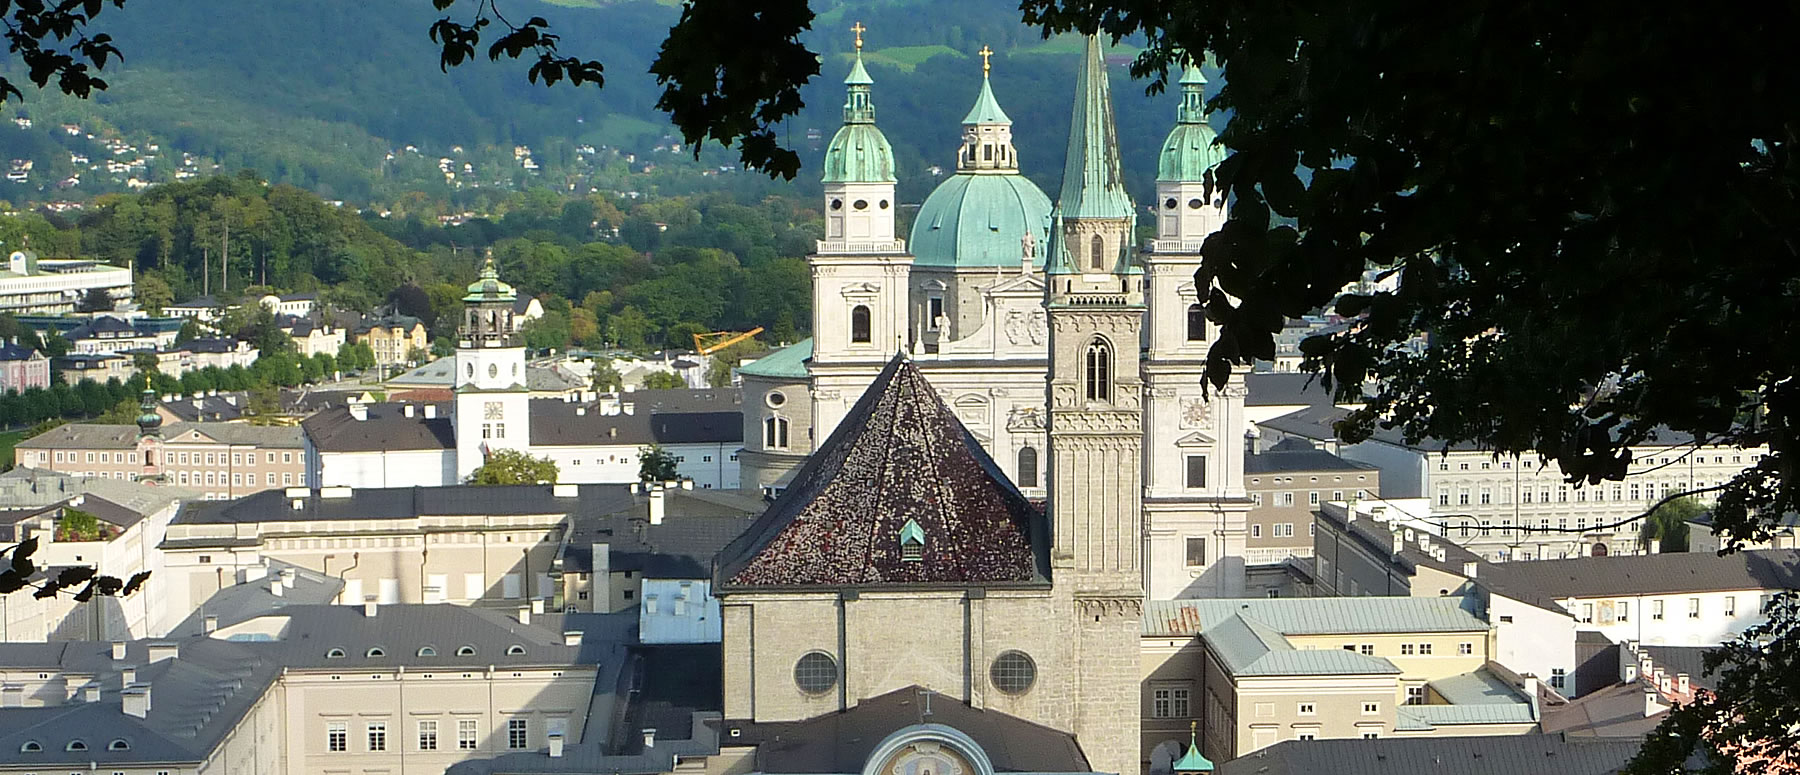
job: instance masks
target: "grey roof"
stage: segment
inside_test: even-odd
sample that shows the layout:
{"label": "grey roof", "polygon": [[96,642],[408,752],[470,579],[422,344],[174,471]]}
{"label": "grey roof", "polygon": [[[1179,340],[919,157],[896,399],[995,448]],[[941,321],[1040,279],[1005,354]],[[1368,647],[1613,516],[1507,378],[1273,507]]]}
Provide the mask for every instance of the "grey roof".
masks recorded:
{"label": "grey roof", "polygon": [[567,515],[592,499],[618,497],[625,485],[579,485],[575,496],[557,497],[551,485],[501,485],[493,486],[455,485],[437,487],[365,488],[351,489],[345,497],[322,497],[320,490],[311,491],[297,510],[282,489],[266,490],[231,501],[206,501],[186,503],[173,522],[180,524],[216,524],[326,520],[365,520],[408,519],[423,516]]}
{"label": "grey roof", "polygon": [[453,386],[456,364],[455,357],[442,357],[423,364],[390,379],[385,383],[389,388],[404,387],[438,387],[449,388]]}
{"label": "grey roof", "polygon": [[184,421],[229,421],[242,417],[249,402],[249,395],[246,391],[191,398],[182,398],[158,403],[161,409]]}
{"label": "grey roof", "polygon": [[302,421],[301,426],[316,448],[322,452],[348,452],[406,450],[446,450],[455,448],[454,431],[449,415],[449,404],[435,404],[437,417],[427,419],[421,406],[413,403],[414,417],[405,416],[405,403],[374,403],[367,405],[367,419],[359,421],[352,416],[348,407],[341,406],[321,411]]}
{"label": "grey roof", "polygon": [[1709,552],[1663,553],[1648,555],[1593,557],[1490,564],[1480,568],[1480,583],[1514,599],[1553,599],[1670,594],[1712,591],[1792,589],[1800,585],[1800,549],[1743,551],[1723,557]]}
{"label": "grey roof", "polygon": [[1403,705],[1396,709],[1396,729],[1410,731],[1432,730],[1447,726],[1509,724],[1534,724],[1538,721],[1529,703],[1522,701],[1511,704],[1495,703],[1481,703],[1465,705]]}
{"label": "grey roof", "polygon": [[[562,632],[567,617],[550,614],[533,615],[531,625],[520,624],[513,613],[449,604],[392,604],[378,606],[376,616],[366,616],[362,605],[316,605],[290,606],[271,615],[288,619],[284,636],[264,646],[280,665],[293,669],[355,669],[405,666],[443,669],[574,665],[583,663],[584,646],[589,640],[598,645],[612,643],[635,623],[636,613],[590,615],[581,621],[596,622],[615,620],[615,624],[595,631],[590,639],[587,629],[573,624],[567,625],[582,631],[584,644],[565,645]],[[473,654],[459,655],[458,650],[473,647]],[[435,649],[435,655],[421,655],[422,648]],[[343,656],[331,656],[333,649],[342,649]]]}
{"label": "grey roof", "polygon": [[188,308],[223,308],[225,305],[212,296],[201,296],[185,301],[165,305],[165,309],[170,308],[179,308],[183,309]]}
{"label": "grey roof", "polygon": [[534,392],[567,392],[580,390],[585,386],[582,381],[553,367],[528,365],[525,372],[527,388]]}
{"label": "grey roof", "polygon": [[660,390],[639,390],[617,394],[618,400],[622,403],[635,405],[638,412],[648,412],[652,414],[671,413],[691,413],[741,411],[742,401],[742,390],[738,388],[705,388],[695,389],[681,388]]}
{"label": "grey roof", "polygon": [[649,445],[655,443],[650,416],[642,413],[605,415],[598,412],[593,406],[555,399],[535,399],[530,401],[530,444],[535,447],[559,446],[622,445]]}
{"label": "grey roof", "polygon": [[40,507],[62,502],[73,496],[84,494],[95,495],[119,507],[141,515],[151,514],[179,500],[200,498],[200,493],[196,490],[175,486],[88,477],[78,477],[63,473],[25,467],[21,466],[0,475],[0,508],[11,506]]}
{"label": "grey roof", "polygon": [[[1350,411],[1328,404],[1310,406],[1305,409],[1258,422],[1258,427],[1318,441],[1333,441],[1338,439],[1334,424],[1349,415]],[[1400,429],[1383,427],[1377,423],[1369,440],[1418,452],[1435,453],[1450,451],[1478,451],[1486,448],[1481,445],[1468,441],[1451,442],[1429,437],[1409,442]],[[1670,447],[1694,444],[1693,435],[1658,425],[1650,431],[1648,439],[1641,446]]]}
{"label": "grey roof", "polygon": [[609,567],[614,571],[634,571],[655,579],[710,579],[713,560],[723,548],[744,531],[765,505],[760,499],[713,490],[665,490],[665,517],[660,525],[648,523],[648,498],[620,487],[602,497],[584,496],[580,512],[572,515],[560,559],[564,572],[592,572],[593,544],[607,543]]}
{"label": "grey roof", "polygon": [[1141,633],[1146,637],[1179,637],[1192,635],[1239,616],[1261,623],[1279,633],[1295,635],[1487,631],[1488,623],[1472,612],[1474,601],[1463,597],[1356,597],[1207,599],[1193,599],[1145,602]]}
{"label": "grey roof", "polygon": [[1333,402],[1331,394],[1320,382],[1320,375],[1301,372],[1253,372],[1245,376],[1246,397],[1245,406],[1330,406]]}
{"label": "grey roof", "polygon": [[972,708],[949,695],[935,695],[930,698],[931,716],[923,716],[921,687],[911,686],[861,700],[854,707],[797,722],[773,723],[724,722],[725,728],[739,731],[732,744],[757,746],[756,769],[765,773],[862,773],[874,748],[895,731],[925,722],[946,726],[965,734],[983,749],[997,772],[1077,773],[1092,771],[1078,744],[1071,735],[993,710]]}
{"label": "grey roof", "polygon": [[1330,405],[1311,407],[1277,417],[1257,422],[1257,426],[1262,429],[1275,431],[1317,441],[1332,441],[1338,439],[1334,424],[1348,416],[1350,412]]}
{"label": "grey roof", "polygon": [[300,427],[288,426],[264,426],[225,422],[178,422],[163,427],[162,432],[163,437],[173,443],[187,433],[194,432],[219,442],[235,445],[246,445],[274,449],[304,449],[304,432]]}
{"label": "grey roof", "polygon": [[67,423],[35,436],[17,443],[14,448],[29,449],[75,448],[82,449],[135,449],[140,429],[134,424]]}
{"label": "grey roof", "polygon": [[[1647,704],[1645,695],[1653,691],[1648,685],[1640,681],[1618,683],[1590,692],[1564,703],[1546,706],[1541,722],[1543,731],[1560,733],[1568,737],[1603,738],[1635,737],[1640,738],[1654,730],[1664,718],[1661,709],[1654,715],[1646,715]],[[1660,709],[1665,701],[1658,698]]]}
{"label": "grey roof", "polygon": [[1281,472],[1328,471],[1379,471],[1378,466],[1347,460],[1324,450],[1300,450],[1266,451],[1260,454],[1245,453],[1245,474]]}
{"label": "grey roof", "polygon": [[1561,775],[1608,775],[1619,772],[1641,747],[1642,739],[1608,740],[1570,739],[1560,735],[1529,734],[1525,735],[1459,737],[1391,737],[1373,740],[1353,739],[1285,741],[1218,765],[1218,775],[1395,775],[1541,775],[1549,771]]}
{"label": "grey roof", "polygon": [[1508,704],[1524,703],[1529,700],[1513,686],[1484,666],[1474,671],[1431,681],[1428,685],[1448,702],[1455,705]]}
{"label": "grey roof", "polygon": [[198,353],[227,353],[236,352],[239,348],[239,343],[236,339],[220,337],[198,338],[172,348],[171,351],[182,351]]}
{"label": "grey roof", "polygon": [[1663,668],[1668,675],[1678,675],[1684,673],[1690,676],[1690,685],[1709,690],[1716,690],[1719,674],[1706,675],[1704,656],[1715,648],[1702,646],[1654,646],[1644,645],[1639,648],[1650,654],[1656,666]]}
{"label": "grey roof", "polygon": [[709,443],[740,443],[743,439],[743,416],[741,411],[718,411],[712,412],[660,413],[652,415],[652,432],[658,444]]}
{"label": "grey roof", "polygon": [[[1768,522],[1770,528],[1781,528],[1790,531],[1800,526],[1800,512],[1789,511]],[[1704,512],[1692,519],[1688,520],[1689,523],[1711,531],[1713,526],[1713,516],[1711,510]],[[1772,530],[1772,532],[1782,532],[1779,530]]]}
{"label": "grey roof", "polygon": [[[1466,563],[1474,562],[1484,569],[1492,565],[1474,553],[1452,541],[1438,537],[1432,539],[1431,548],[1444,551],[1444,560],[1440,561],[1432,554],[1425,551],[1416,540],[1404,542],[1398,555],[1393,554],[1394,523],[1371,518],[1365,515],[1346,522],[1338,508],[1329,504],[1315,512],[1315,517],[1337,532],[1346,535],[1373,556],[1388,557],[1392,567],[1412,576],[1420,566],[1460,575]],[[1415,539],[1424,534],[1415,532]]]}
{"label": "grey roof", "polygon": [[[204,634],[205,617],[214,616],[219,627],[228,627],[257,617],[279,612],[283,608],[299,605],[323,605],[332,603],[345,585],[342,579],[276,560],[269,559],[266,577],[221,588],[205,599],[192,614],[171,629],[168,637],[186,637]],[[280,597],[270,591],[271,582],[276,581],[283,570],[293,571],[294,586],[285,587]]]}

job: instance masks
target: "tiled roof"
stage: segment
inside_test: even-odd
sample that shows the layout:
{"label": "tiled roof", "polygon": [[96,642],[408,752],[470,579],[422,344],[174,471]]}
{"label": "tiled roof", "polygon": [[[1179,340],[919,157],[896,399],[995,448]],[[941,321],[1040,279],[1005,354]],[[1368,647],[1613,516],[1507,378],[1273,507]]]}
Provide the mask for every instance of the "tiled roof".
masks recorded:
{"label": "tiled roof", "polygon": [[1266,451],[1260,454],[1245,453],[1245,474],[1278,472],[1317,471],[1378,471],[1377,466],[1344,459],[1323,450],[1312,449],[1287,451]]}
{"label": "tiled roof", "polygon": [[301,426],[316,448],[323,452],[343,452],[409,450],[446,450],[455,448],[454,434],[447,405],[437,405],[437,417],[429,419],[424,417],[423,407],[415,405],[413,417],[405,416],[405,405],[394,403],[368,404],[367,420],[357,421],[346,407],[329,408],[303,420]]}
{"label": "tiled roof", "polygon": [[1391,737],[1374,740],[1350,739],[1285,741],[1218,765],[1218,775],[1394,775],[1542,775],[1610,775],[1621,771],[1642,746],[1642,738],[1603,740],[1568,739],[1560,735],[1528,734],[1500,736],[1438,737]]}
{"label": "tiled roof", "polygon": [[807,338],[748,364],[739,367],[738,372],[742,375],[764,377],[787,380],[804,380],[808,375],[806,364],[811,358],[813,350],[813,339]]}
{"label": "tiled roof", "polygon": [[[1017,491],[950,410],[914,364],[897,355],[795,477],[789,487],[747,533],[722,552],[718,587],[843,586],[915,583],[970,585],[1044,582],[1048,581],[1048,544],[1046,519]],[[910,519],[928,535],[920,560],[903,560],[899,531]]]}
{"label": "tiled roof", "polygon": [[1593,557],[1500,563],[1481,566],[1480,583],[1517,600],[1534,597],[1554,599],[1669,594],[1714,591],[1793,589],[1800,586],[1800,549],[1744,551],[1723,557],[1709,552],[1662,553],[1649,555]]}
{"label": "tiled roof", "polygon": [[16,449],[50,449],[54,448],[99,449],[135,449],[140,431],[138,426],[125,424],[67,423],[18,443]]}
{"label": "tiled roof", "polygon": [[743,416],[741,411],[722,411],[718,412],[676,413],[660,413],[652,416],[652,432],[658,444],[704,443],[734,443],[743,441]]}
{"label": "tiled roof", "polygon": [[574,495],[557,497],[553,485],[456,485],[436,487],[354,488],[345,497],[321,497],[320,491],[312,491],[295,509],[283,489],[266,490],[231,501],[203,501],[186,503],[174,521],[179,524],[218,524],[328,520],[368,520],[409,519],[422,516],[563,515],[573,513],[589,500],[612,497],[625,490],[624,485],[579,485]]}
{"label": "tiled roof", "polygon": [[1239,615],[1261,623],[1281,633],[1291,635],[1456,632],[1486,631],[1489,625],[1470,610],[1474,602],[1461,597],[1356,597],[1205,599],[1145,602],[1141,627],[1144,637],[1188,637]]}

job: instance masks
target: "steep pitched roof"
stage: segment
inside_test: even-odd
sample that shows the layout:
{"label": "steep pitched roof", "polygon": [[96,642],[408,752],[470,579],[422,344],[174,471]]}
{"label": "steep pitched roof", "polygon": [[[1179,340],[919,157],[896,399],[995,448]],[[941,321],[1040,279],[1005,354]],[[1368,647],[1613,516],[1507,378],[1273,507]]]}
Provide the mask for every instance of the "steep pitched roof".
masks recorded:
{"label": "steep pitched roof", "polygon": [[1552,733],[1498,736],[1386,738],[1375,740],[1352,739],[1288,741],[1219,764],[1218,775],[1298,775],[1327,772],[1337,775],[1391,775],[1396,772],[1418,775],[1536,775],[1550,771],[1563,775],[1606,775],[1620,771],[1642,746],[1642,739],[1576,740]]}
{"label": "steep pitched roof", "polygon": [[[799,472],[788,489],[747,532],[720,554],[719,587],[851,586],[908,583],[972,585],[1044,582],[1048,580],[1048,540],[1044,518],[1001,473],[912,362],[896,356]],[[916,522],[928,535],[921,560],[903,560],[899,535],[908,519]]]}
{"label": "steep pitched roof", "polygon": [[1722,556],[1706,552],[1663,553],[1650,555],[1591,557],[1491,564],[1480,569],[1481,583],[1511,597],[1529,602],[1534,598],[1555,599],[1749,590],[1782,590],[1800,586],[1800,549],[1748,551]]}

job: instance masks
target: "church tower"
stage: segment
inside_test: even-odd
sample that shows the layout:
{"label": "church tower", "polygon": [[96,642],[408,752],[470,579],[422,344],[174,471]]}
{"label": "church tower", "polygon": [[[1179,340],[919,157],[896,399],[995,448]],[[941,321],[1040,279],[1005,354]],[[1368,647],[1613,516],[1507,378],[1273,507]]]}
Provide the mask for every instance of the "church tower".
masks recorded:
{"label": "church tower", "polygon": [[477,281],[469,285],[464,299],[465,313],[459,337],[453,411],[457,478],[459,482],[484,463],[488,454],[499,449],[519,449],[529,451],[529,395],[525,373],[525,349],[513,314],[517,294],[511,286],[499,280],[490,251]]}
{"label": "church tower", "polygon": [[1144,257],[1147,273],[1147,357],[1144,364],[1145,394],[1145,515],[1148,535],[1147,586],[1151,599],[1243,596],[1245,587],[1246,523],[1250,503],[1244,487],[1244,369],[1235,369],[1225,388],[1207,391],[1204,384],[1206,350],[1216,338],[1216,328],[1203,314],[1205,295],[1195,284],[1203,241],[1222,226],[1226,217],[1225,194],[1212,183],[1213,169],[1226,155],[1207,121],[1202,90],[1206,79],[1191,63],[1180,78],[1181,98],[1176,125],[1164,143],[1158,162],[1156,235]]}
{"label": "church tower", "polygon": [[1138,642],[1143,600],[1141,500],[1143,419],[1141,415],[1140,342],[1144,313],[1144,273],[1135,263],[1131,243],[1136,214],[1123,182],[1106,70],[1099,39],[1090,37],[1079,73],[1062,189],[1053,216],[1048,253],[1046,309],[1049,323],[1049,507],[1052,526],[1052,563],[1056,590],[1070,596],[1072,664],[1079,665],[1082,676],[1073,729],[1096,772],[1140,772]]}
{"label": "church tower", "polygon": [[897,237],[894,156],[889,142],[875,124],[870,77],[861,59],[863,25],[855,24],[856,56],[845,82],[847,90],[843,124],[825,151],[823,180],[826,234],[808,260],[812,275],[814,343],[810,371],[814,378],[811,442],[797,437],[789,443],[810,448],[826,439],[893,354],[907,347],[908,278],[912,262],[904,241]]}

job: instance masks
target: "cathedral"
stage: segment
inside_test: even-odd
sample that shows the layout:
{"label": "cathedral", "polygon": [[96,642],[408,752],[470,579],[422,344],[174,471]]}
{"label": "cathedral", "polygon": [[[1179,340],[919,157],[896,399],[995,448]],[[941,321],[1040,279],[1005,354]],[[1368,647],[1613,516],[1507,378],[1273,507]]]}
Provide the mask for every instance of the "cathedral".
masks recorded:
{"label": "cathedral", "polygon": [[1222,154],[1206,124],[1198,69],[1183,73],[1178,119],[1159,158],[1154,241],[1135,245],[1139,211],[1124,188],[1105,61],[1098,39],[1090,39],[1078,73],[1064,174],[1054,203],[1022,175],[1009,120],[984,73],[957,150],[957,172],[929,195],[906,240],[897,233],[893,152],[877,124],[872,82],[858,52],[847,78],[843,125],[829,145],[823,165],[826,234],[811,257],[815,337],[744,366],[744,481],[779,497],[718,559],[713,579],[724,625],[724,718],[749,728],[834,717],[901,694],[936,694],[974,711],[1018,719],[1072,738],[1094,772],[1141,772],[1139,640],[1145,599],[1241,595],[1247,496],[1243,488],[1243,373],[1221,391],[1203,391],[1204,354],[1213,334],[1193,283],[1202,240],[1224,222],[1225,202],[1205,181]]}
{"label": "cathedral", "polygon": [[[743,487],[781,492],[896,353],[903,351],[1012,483],[1029,498],[1059,500],[1049,487],[1047,378],[1056,390],[1087,390],[1063,381],[1088,359],[1109,358],[1118,405],[1132,408],[1141,438],[1140,471],[1107,470],[1109,487],[1139,475],[1138,520],[1126,540],[1142,558],[1142,586],[1153,599],[1243,595],[1246,518],[1251,502],[1243,484],[1244,390],[1241,370],[1223,390],[1203,390],[1204,357],[1214,333],[1194,284],[1201,244],[1227,217],[1223,193],[1208,190],[1207,175],[1224,154],[1206,120],[1200,71],[1190,66],[1182,76],[1175,125],[1159,152],[1156,205],[1141,212],[1124,189],[1105,62],[1098,40],[1090,40],[1079,70],[1061,189],[1055,204],[1023,174],[1009,119],[988,80],[987,62],[971,109],[963,120],[955,170],[922,204],[907,239],[897,233],[894,155],[876,120],[873,83],[858,54],[847,78],[843,123],[826,150],[823,166],[826,234],[810,257],[814,336],[744,367]],[[1132,328],[1107,331],[1104,352],[1056,352],[1053,333],[1057,309],[1120,282],[1133,285],[1107,320],[1130,318]],[[1140,247],[1133,237],[1141,215],[1154,218],[1155,237]]]}

